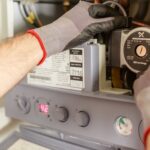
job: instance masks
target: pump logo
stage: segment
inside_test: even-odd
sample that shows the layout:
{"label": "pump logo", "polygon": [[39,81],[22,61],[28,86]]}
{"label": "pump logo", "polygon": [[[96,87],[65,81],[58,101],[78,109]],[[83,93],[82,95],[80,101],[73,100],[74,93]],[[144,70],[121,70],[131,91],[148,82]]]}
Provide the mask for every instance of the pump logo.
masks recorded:
{"label": "pump logo", "polygon": [[139,38],[144,38],[144,32],[138,32]]}

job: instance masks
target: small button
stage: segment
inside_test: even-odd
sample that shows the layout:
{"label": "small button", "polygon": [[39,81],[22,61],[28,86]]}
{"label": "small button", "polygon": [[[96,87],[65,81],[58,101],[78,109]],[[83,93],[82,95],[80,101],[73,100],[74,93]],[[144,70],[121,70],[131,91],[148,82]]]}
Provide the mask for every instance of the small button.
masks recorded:
{"label": "small button", "polygon": [[60,122],[66,122],[68,120],[69,116],[69,111],[64,107],[56,107],[54,114],[56,120],[58,120]]}
{"label": "small button", "polygon": [[78,126],[83,127],[85,127],[89,125],[90,119],[89,114],[87,112],[83,111],[79,111],[76,115],[75,117],[76,123],[77,121]]}

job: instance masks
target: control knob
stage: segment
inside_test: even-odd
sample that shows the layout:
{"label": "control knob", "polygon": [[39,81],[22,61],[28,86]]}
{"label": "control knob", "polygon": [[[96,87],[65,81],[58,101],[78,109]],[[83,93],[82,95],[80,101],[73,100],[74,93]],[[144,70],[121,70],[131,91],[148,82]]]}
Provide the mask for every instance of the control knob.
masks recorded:
{"label": "control knob", "polygon": [[55,118],[60,122],[66,122],[68,120],[69,114],[68,110],[64,107],[57,107],[54,113]]}
{"label": "control knob", "polygon": [[77,123],[80,127],[84,127],[88,126],[90,121],[90,117],[88,113],[84,111],[81,111],[77,112],[77,113],[75,117],[75,119]]}
{"label": "control knob", "polygon": [[25,114],[29,113],[31,105],[30,107],[30,103],[29,100],[25,97],[19,97],[16,99],[17,103],[18,106],[22,113],[23,112]]}

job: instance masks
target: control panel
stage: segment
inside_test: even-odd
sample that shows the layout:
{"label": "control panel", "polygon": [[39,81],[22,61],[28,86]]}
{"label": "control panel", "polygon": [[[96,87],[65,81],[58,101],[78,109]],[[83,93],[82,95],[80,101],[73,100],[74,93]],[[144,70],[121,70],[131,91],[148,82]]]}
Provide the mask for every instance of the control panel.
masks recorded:
{"label": "control panel", "polygon": [[[138,150],[143,149],[142,133],[142,120],[139,112],[133,99],[133,85],[138,73],[146,69],[150,62],[149,56],[150,56],[149,50],[150,44],[150,32],[148,28],[136,28],[132,30],[118,30],[113,32],[112,35],[110,49],[107,49],[107,45],[98,43],[93,41],[85,43],[77,48],[69,49],[67,55],[62,54],[54,57],[53,60],[57,57],[58,61],[66,60],[66,58],[72,58],[61,66],[56,63],[58,67],[58,80],[53,79],[56,75],[55,67],[49,68],[49,63],[53,66],[50,62],[55,62],[50,59],[48,64],[44,65],[44,68],[37,68],[29,73],[27,77],[6,95],[6,114],[11,117],[35,124],[45,129],[53,129],[61,133],[67,134],[72,143],[81,139],[89,139],[89,142],[93,141],[98,148],[99,143],[104,143],[103,145],[112,147],[116,150],[129,150],[133,149]],[[63,72],[63,79],[60,74],[59,70],[63,71],[70,68],[69,76]],[[60,86],[57,81],[64,81],[66,75],[68,78],[67,82],[62,82]],[[120,44],[115,44],[118,39]],[[67,83],[71,83],[68,88]]]}
{"label": "control panel", "polygon": [[142,128],[140,114],[134,102],[131,97],[127,96],[120,95],[120,96],[105,94],[100,94],[96,92],[88,93],[90,92],[71,91],[73,90],[53,89],[40,88],[33,86],[27,86],[22,84],[18,86],[9,93],[6,98],[6,112],[8,116],[19,119],[39,125],[45,128],[50,128],[67,133],[75,137],[85,137],[89,139],[97,141],[101,141],[115,145],[117,148],[130,150],[131,149],[142,149],[143,144],[141,139],[142,135]]}

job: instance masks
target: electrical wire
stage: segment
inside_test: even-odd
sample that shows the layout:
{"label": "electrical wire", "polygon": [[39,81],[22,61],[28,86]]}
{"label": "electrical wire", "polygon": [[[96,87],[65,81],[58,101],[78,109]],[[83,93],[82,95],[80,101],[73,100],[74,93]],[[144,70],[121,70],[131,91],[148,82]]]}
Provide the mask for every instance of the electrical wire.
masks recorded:
{"label": "electrical wire", "polygon": [[[43,26],[43,24],[39,17],[35,8],[35,3],[39,3],[41,1],[39,0],[21,0],[19,6],[20,6],[20,10],[23,17],[28,23],[37,27],[39,27]],[[124,16],[127,16],[127,14],[125,10],[122,6],[123,5],[119,4],[118,0],[113,0],[115,1],[107,1],[102,4],[110,4],[114,6],[117,6],[120,10]],[[142,22],[140,22],[133,20],[132,23],[134,26],[146,27],[150,27],[150,25],[146,24]]]}
{"label": "electrical wire", "polygon": [[[14,0],[15,2],[19,2],[20,4],[19,3],[20,7],[20,10],[23,17],[28,23],[37,27],[39,27],[43,26],[43,24],[39,17],[35,7],[35,3],[39,3],[42,2],[41,0]],[[66,11],[71,7],[69,7],[71,4],[70,5],[71,1],[72,0],[64,0],[65,4],[66,5],[63,7],[67,8]],[[57,0],[56,0],[55,2],[61,2]],[[49,2],[48,1],[42,1],[44,2]],[[52,0],[49,1],[50,2],[52,2]],[[61,3],[62,4],[63,4],[62,0]],[[66,6],[67,4],[67,7],[64,7]]]}
{"label": "electrical wire", "polygon": [[32,19],[34,23],[35,26],[38,27],[39,27],[39,25],[36,21],[36,17],[34,11],[31,11],[33,10],[29,7],[32,6],[33,2],[30,0],[26,0],[25,9],[27,11],[28,17]]}
{"label": "electrical wire", "polygon": [[35,17],[34,18],[37,22],[39,27],[43,26],[43,24],[38,15],[35,7],[35,3],[38,3],[40,1],[38,0],[28,0],[27,7],[27,9],[29,13],[31,16],[31,17]]}
{"label": "electrical wire", "polygon": [[38,2],[38,0],[24,0],[20,1],[20,5],[19,3],[21,13],[24,19],[30,24],[35,26],[36,27],[41,27],[43,25],[37,14],[36,10],[34,6],[34,4]]}
{"label": "electrical wire", "polygon": [[30,6],[32,11],[34,14],[39,25],[39,26],[43,26],[43,24],[38,15],[34,5],[33,4]]}
{"label": "electrical wire", "polygon": [[[102,4],[113,4],[114,7],[114,5],[119,7],[120,10],[124,16],[127,16],[127,14],[125,10],[122,6],[122,5],[117,2],[117,0],[115,1],[107,1]],[[140,22],[133,20],[132,23],[132,25],[142,27],[150,27],[150,25],[146,24],[142,22]]]}
{"label": "electrical wire", "polygon": [[122,5],[117,2],[113,1],[107,1],[102,4],[112,4],[118,7],[122,13],[124,15],[122,16],[127,16],[127,14],[125,10]]}
{"label": "electrical wire", "polygon": [[20,1],[20,5],[19,3],[21,13],[24,19],[26,19],[27,16],[26,15],[24,11],[23,5],[24,1],[24,0]]}
{"label": "electrical wire", "polygon": [[25,0],[21,0],[23,1],[20,1],[19,8],[20,6],[20,11],[22,15],[25,20],[26,21],[30,24],[34,25],[32,24],[34,24],[33,18],[32,20],[29,16],[28,18],[27,10],[26,12],[25,8],[24,4],[25,6]]}
{"label": "electrical wire", "polygon": [[20,1],[20,5],[19,3],[21,13],[23,17],[28,23],[33,25],[34,23],[33,19],[32,18],[28,16],[28,13],[25,6],[26,5],[26,1],[24,0]]}
{"label": "electrical wire", "polygon": [[[111,4],[111,7],[114,8],[117,6],[115,4]],[[113,1],[118,3],[120,1],[118,0],[113,0]]]}

